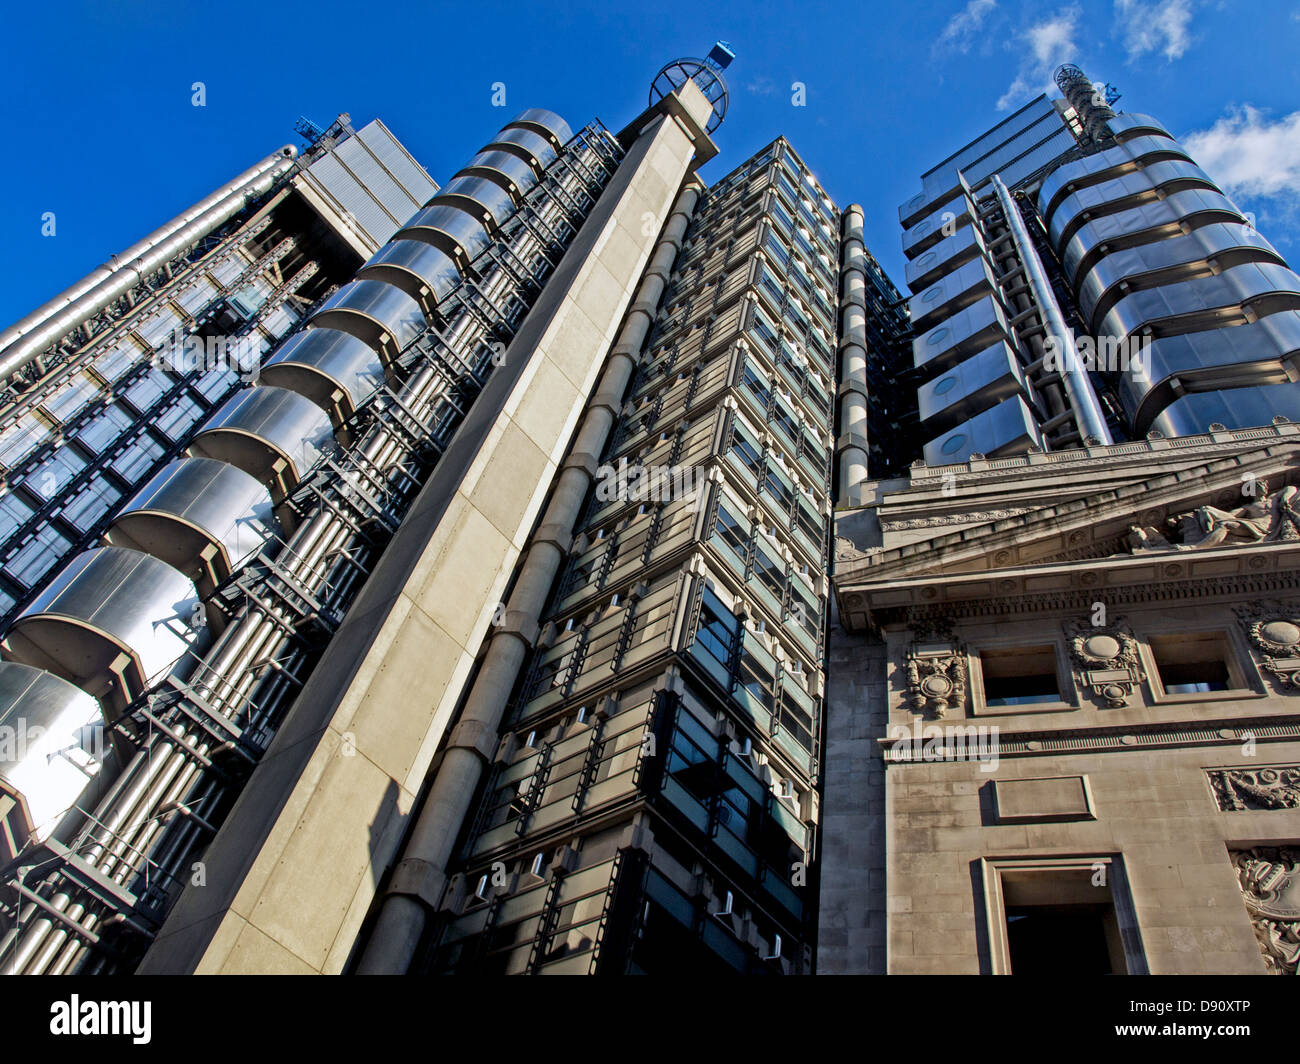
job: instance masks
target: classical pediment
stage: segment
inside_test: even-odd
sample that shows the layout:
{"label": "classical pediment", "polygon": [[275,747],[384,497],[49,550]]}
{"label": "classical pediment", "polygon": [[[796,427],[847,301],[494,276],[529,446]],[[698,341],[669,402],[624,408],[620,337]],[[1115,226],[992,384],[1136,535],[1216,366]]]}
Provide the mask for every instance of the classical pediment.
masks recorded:
{"label": "classical pediment", "polygon": [[[1082,600],[1102,585],[1139,597],[1160,583],[1178,584],[1188,594],[1197,581],[1246,579],[1300,568],[1300,449],[1294,440],[1275,439],[1228,452],[1190,453],[1181,468],[1133,469],[1128,476],[1107,478],[1096,490],[1044,505],[1032,505],[1035,485],[1021,483],[1019,506],[1000,506],[1012,512],[956,523],[948,513],[933,534],[857,556],[838,551],[834,581],[842,619],[853,628],[879,611],[973,601],[981,598],[1043,600],[1042,605],[1076,595]],[[1001,498],[1014,498],[1014,482]]]}
{"label": "classical pediment", "polygon": [[960,520],[946,514],[933,533],[897,547],[877,549],[855,557],[851,550],[837,549],[836,584],[871,582],[906,575],[949,574],[1015,567],[1031,563],[1093,559],[1132,554],[1136,550],[1204,549],[1225,544],[1242,545],[1289,537],[1296,527],[1292,514],[1300,509],[1292,489],[1300,485],[1300,449],[1292,443],[1277,442],[1257,450],[1191,464],[1177,470],[1130,477],[1124,482],[1051,504],[969,510]]}

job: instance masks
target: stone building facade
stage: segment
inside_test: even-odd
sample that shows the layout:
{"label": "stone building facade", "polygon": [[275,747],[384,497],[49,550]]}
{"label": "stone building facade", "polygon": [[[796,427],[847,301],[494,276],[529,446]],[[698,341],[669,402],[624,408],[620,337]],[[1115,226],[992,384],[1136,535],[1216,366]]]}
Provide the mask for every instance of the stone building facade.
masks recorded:
{"label": "stone building facade", "polygon": [[1300,955],[1300,658],[1300,428],[1281,419],[1274,426],[1020,456],[937,467],[915,464],[908,477],[869,484],[861,508],[838,512],[835,609],[829,641],[819,971],[913,973],[1295,973]]}

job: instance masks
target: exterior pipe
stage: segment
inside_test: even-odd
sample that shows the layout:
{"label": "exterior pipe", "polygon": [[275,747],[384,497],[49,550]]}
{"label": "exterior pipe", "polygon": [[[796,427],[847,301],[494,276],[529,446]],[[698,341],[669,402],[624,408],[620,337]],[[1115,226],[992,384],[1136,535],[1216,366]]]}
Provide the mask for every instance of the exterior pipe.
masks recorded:
{"label": "exterior pipe", "polygon": [[[397,875],[416,877],[438,891],[446,879],[445,866],[485,769],[484,744],[495,745],[506,703],[529,650],[528,632],[534,631],[555,576],[565,556],[557,542],[571,536],[605,442],[649,330],[700,191],[689,183],[678,197],[633,302],[537,532],[520,565],[518,578],[507,605],[505,624],[492,638],[397,869]],[[358,964],[359,974],[403,974],[408,970],[427,921],[425,903],[408,893],[390,893],[383,899],[377,920]]]}
{"label": "exterior pipe", "polygon": [[296,149],[287,144],[115,258],[124,264],[101,267],[0,334],[0,382],[6,379],[66,335],[84,325],[89,319],[135,287],[140,281],[244,209],[249,199],[263,195],[295,165]]}
{"label": "exterior pipe", "polygon": [[[96,811],[106,826],[94,832],[96,867],[123,883],[134,873],[130,861],[121,859],[124,849],[147,850],[160,829],[152,813],[157,803],[159,786],[178,800],[199,775],[199,769],[181,752],[162,742],[160,749],[140,753],[126,768]],[[238,717],[256,682],[248,670],[257,659],[275,654],[286,640],[272,618],[256,611],[226,631],[189,682],[229,717]],[[311,587],[320,584],[319,562],[334,548],[347,541],[350,531],[327,512],[318,512],[300,527],[280,555],[280,562]],[[6,970],[48,970],[52,963],[65,968],[88,948],[81,942],[67,942],[67,951],[55,961],[47,950],[35,966],[25,963],[35,951],[42,950],[54,929],[48,920],[37,920],[20,935],[17,930],[3,942]],[[440,374],[426,367],[403,386],[403,401],[420,417],[429,415],[446,387]],[[360,446],[374,467],[384,469],[405,455],[405,445],[394,433],[383,428]],[[462,315],[444,331],[450,342],[470,349],[482,337],[483,327],[469,315]],[[491,299],[502,295],[514,284],[499,268],[491,270],[479,286]],[[515,252],[525,256],[535,253],[536,236],[522,236]],[[260,727],[269,717],[270,710],[256,710],[245,722],[246,729]],[[63,911],[72,900],[67,894],[58,894],[58,910]],[[550,203],[540,206],[541,215],[549,220],[555,209]],[[99,924],[98,916],[76,921],[86,928]],[[209,744],[201,739],[190,745],[205,753]],[[85,907],[75,903],[69,908],[80,916]],[[178,845],[175,859],[183,858]]]}
{"label": "exterior pipe", "polygon": [[1096,395],[1079,355],[1072,332],[1067,326],[1040,259],[1007,187],[998,175],[994,175],[991,181],[1046,328],[1060,356],[1062,378],[1083,442],[1108,445],[1114,442],[1107,426]]}
{"label": "exterior pipe", "polygon": [[843,248],[840,304],[842,341],[839,374],[839,390],[842,394],[836,446],[838,457],[838,501],[841,506],[861,505],[861,486],[868,478],[868,433],[865,274],[864,215],[860,205],[850,204],[842,215]]}

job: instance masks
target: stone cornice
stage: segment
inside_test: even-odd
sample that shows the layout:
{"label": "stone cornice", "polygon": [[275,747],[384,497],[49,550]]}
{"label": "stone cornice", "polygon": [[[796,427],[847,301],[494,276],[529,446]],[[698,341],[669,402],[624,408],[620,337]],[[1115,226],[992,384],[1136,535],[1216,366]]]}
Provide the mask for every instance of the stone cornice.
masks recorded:
{"label": "stone cornice", "polygon": [[988,521],[977,526],[849,560],[836,575],[838,586],[876,582],[905,574],[971,568],[997,568],[1010,564],[1052,560],[1068,552],[1115,553],[1126,550],[1126,533],[1132,525],[1158,524],[1176,511],[1190,509],[1209,498],[1225,504],[1240,502],[1243,473],[1249,472],[1273,487],[1300,481],[1300,452],[1290,440],[1244,454],[1226,455],[1205,464],[1127,484],[1064,503],[1038,508],[1023,514]]}
{"label": "stone cornice", "polygon": [[852,631],[925,617],[985,617],[1067,610],[1084,613],[1099,599],[1115,605],[1276,594],[1300,589],[1300,542],[1278,542],[1193,551],[1157,552],[1037,565],[1030,568],[1013,568],[946,575],[903,576],[893,580],[838,581],[837,598],[841,622]]}

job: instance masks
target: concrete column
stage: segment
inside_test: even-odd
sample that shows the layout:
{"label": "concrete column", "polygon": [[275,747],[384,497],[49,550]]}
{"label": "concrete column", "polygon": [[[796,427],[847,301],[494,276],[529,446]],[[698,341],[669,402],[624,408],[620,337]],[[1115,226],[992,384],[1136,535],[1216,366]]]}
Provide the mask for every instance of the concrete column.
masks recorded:
{"label": "concrete column", "polygon": [[597,470],[597,463],[615,421],[615,415],[651,326],[700,189],[689,184],[679,195],[631,305],[538,528],[524,556],[506,610],[506,621],[491,638],[479,671],[445,751],[358,966],[359,974],[400,974],[407,971],[426,926],[428,912],[445,884],[447,863],[478,786],[494,754],[506,704],[537,631],[541,613],[572,536],[574,525]]}
{"label": "concrete column", "polygon": [[860,485],[868,479],[868,440],[866,316],[865,289],[865,246],[863,240],[863,213],[860,205],[850,204],[842,214],[842,251],[840,303],[841,325],[839,384],[840,413],[836,445],[838,477],[838,501],[841,506],[856,506],[862,504]]}

